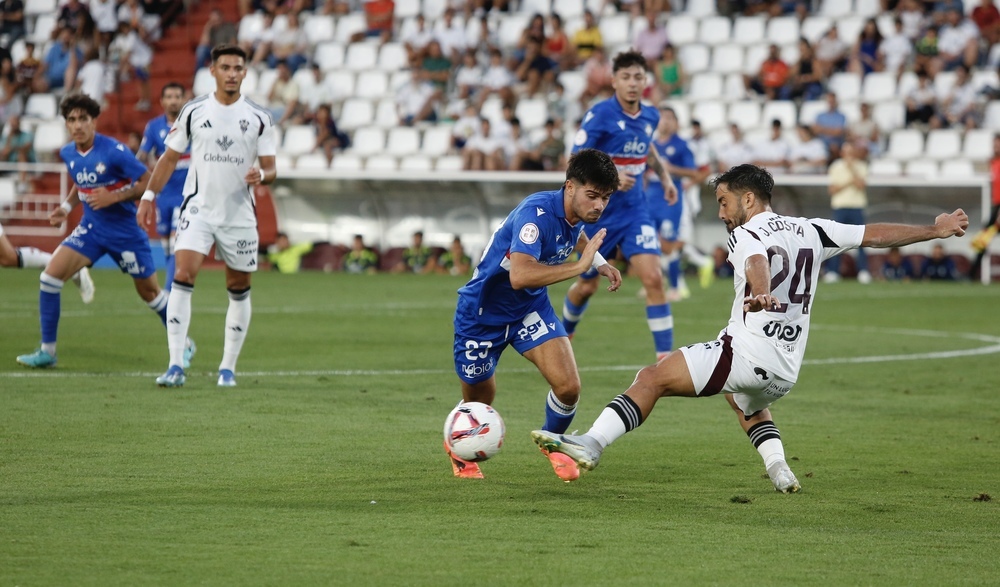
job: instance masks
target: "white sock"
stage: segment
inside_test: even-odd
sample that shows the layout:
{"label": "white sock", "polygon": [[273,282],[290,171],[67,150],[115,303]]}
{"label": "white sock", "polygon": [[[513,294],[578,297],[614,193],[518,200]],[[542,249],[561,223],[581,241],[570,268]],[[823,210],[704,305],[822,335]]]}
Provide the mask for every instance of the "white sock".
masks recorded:
{"label": "white sock", "polygon": [[159,294],[151,301],[146,303],[154,312],[158,313],[166,307],[168,303],[168,293],[162,289]]}
{"label": "white sock", "polygon": [[21,262],[20,266],[23,268],[45,268],[52,257],[52,254],[33,247],[18,247],[17,251]]}
{"label": "white sock", "polygon": [[191,316],[191,300],[193,292],[193,285],[181,283],[175,281],[168,297],[167,312],[167,335],[170,360],[169,361],[170,366],[182,366],[184,353]]}
{"label": "white sock", "polygon": [[765,469],[769,468],[774,463],[785,460],[785,455],[782,443],[780,439],[772,438],[761,443],[757,448],[758,451],[764,461]]}
{"label": "white sock", "polygon": [[229,290],[230,300],[226,317],[226,325],[223,357],[219,369],[225,369],[235,372],[236,363],[245,340],[252,313],[251,308],[250,289],[240,291]]}
{"label": "white sock", "polygon": [[595,439],[604,449],[623,435],[639,426],[642,421],[641,410],[626,394],[621,394],[612,400],[603,410],[586,435]]}

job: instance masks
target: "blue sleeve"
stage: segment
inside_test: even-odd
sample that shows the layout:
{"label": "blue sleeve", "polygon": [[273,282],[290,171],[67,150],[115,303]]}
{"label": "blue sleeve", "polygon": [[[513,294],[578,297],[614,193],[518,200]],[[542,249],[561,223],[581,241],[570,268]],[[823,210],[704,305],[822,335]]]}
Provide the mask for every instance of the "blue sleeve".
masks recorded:
{"label": "blue sleeve", "polygon": [[694,155],[690,148],[686,147],[683,151],[681,155],[681,164],[678,166],[688,169],[696,169],[697,167],[695,162]]}
{"label": "blue sleeve", "polygon": [[541,258],[542,242],[546,228],[542,221],[548,216],[537,216],[534,207],[524,207],[513,219],[513,223],[511,227],[511,241],[508,249],[510,253],[521,253],[529,255],[537,260]]}
{"label": "blue sleeve", "polygon": [[133,181],[138,180],[142,175],[148,171],[147,167],[143,164],[123,145],[118,143],[113,150],[115,161],[123,177],[130,179]]}
{"label": "blue sleeve", "polygon": [[146,155],[156,150],[156,138],[154,129],[152,127],[152,121],[145,126],[142,140],[138,152],[143,155]]}
{"label": "blue sleeve", "polygon": [[599,122],[599,116],[594,115],[592,111],[587,113],[582,124],[576,135],[572,149],[572,153],[576,153],[581,150],[587,148],[593,148],[604,151],[602,144],[605,133]]}

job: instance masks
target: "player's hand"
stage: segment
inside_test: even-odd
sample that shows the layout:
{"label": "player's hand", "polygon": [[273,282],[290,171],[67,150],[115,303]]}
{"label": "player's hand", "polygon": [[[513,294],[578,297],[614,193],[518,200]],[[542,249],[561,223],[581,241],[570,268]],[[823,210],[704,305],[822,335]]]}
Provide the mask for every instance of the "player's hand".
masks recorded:
{"label": "player's hand", "polygon": [[153,202],[144,200],[139,200],[136,217],[138,225],[144,228],[152,227],[155,220],[155,207]]}
{"label": "player's hand", "polygon": [[628,191],[634,186],[636,182],[636,178],[634,176],[627,174],[623,173],[619,175],[619,191]]}
{"label": "player's hand", "polygon": [[106,188],[100,187],[86,194],[80,194],[81,198],[84,199],[93,210],[99,210],[120,202],[119,194],[114,192],[109,192]]}
{"label": "player's hand", "polygon": [[672,205],[676,203],[678,199],[678,193],[676,187],[672,181],[667,181],[669,182],[664,182],[664,196],[668,204]]}
{"label": "player's hand", "polygon": [[598,273],[608,278],[609,282],[608,291],[613,292],[618,290],[622,282],[620,271],[608,262],[597,269]]}
{"label": "player's hand", "polygon": [[936,217],[935,221],[935,225],[939,230],[941,238],[946,238],[952,236],[963,236],[968,228],[969,222],[967,214],[960,208],[949,214],[942,214]]}
{"label": "player's hand", "polygon": [[581,257],[579,262],[582,266],[580,273],[584,273],[593,265],[594,257],[599,251],[607,232],[607,229],[602,228],[590,238],[585,247],[581,252]]}
{"label": "player's hand", "polygon": [[261,170],[257,167],[251,167],[248,171],[245,177],[245,183],[248,185],[253,186],[261,184]]}
{"label": "player's hand", "polygon": [[58,226],[65,222],[68,217],[68,213],[60,206],[58,206],[50,212],[48,218],[50,225],[54,226]]}
{"label": "player's hand", "polygon": [[743,311],[746,312],[772,311],[777,309],[780,304],[777,298],[769,294],[762,294],[755,296],[746,296],[744,299]]}

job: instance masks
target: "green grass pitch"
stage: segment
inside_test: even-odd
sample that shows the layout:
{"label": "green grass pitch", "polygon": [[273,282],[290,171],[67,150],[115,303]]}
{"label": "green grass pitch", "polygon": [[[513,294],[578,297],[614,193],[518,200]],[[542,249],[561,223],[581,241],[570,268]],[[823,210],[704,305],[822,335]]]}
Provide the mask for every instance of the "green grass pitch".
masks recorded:
{"label": "green grass pitch", "polygon": [[[772,410],[804,492],[793,496],[774,493],[762,464],[722,398],[661,400],[649,421],[608,449],[599,468],[572,484],[560,483],[528,436],[542,421],[545,383],[526,360],[509,350],[499,368],[496,406],[507,422],[507,441],[501,453],[483,466],[486,480],[455,480],[440,447],[443,419],[460,397],[451,361],[452,314],[458,280],[446,276],[257,275],[254,282],[252,322],[234,390],[215,387],[226,301],[221,272],[203,272],[195,291],[192,333],[201,349],[183,390],[158,390],[152,379],[167,367],[164,328],[133,292],[130,280],[114,271],[96,271],[97,300],[84,307],[71,285],[64,292],[58,368],[35,373],[15,365],[14,356],[34,349],[38,341],[37,272],[2,270],[0,288],[0,585],[710,585],[995,585],[1000,570],[1000,396],[997,392],[1000,288],[963,284],[836,284],[819,286],[806,365],[794,390]],[[575,427],[585,430],[608,401],[628,386],[638,368],[652,361],[652,348],[634,278],[617,293],[596,296],[574,342],[584,392]],[[713,339],[726,322],[733,295],[731,283],[720,282],[673,307],[677,345]],[[551,289],[560,307],[566,283]]]}

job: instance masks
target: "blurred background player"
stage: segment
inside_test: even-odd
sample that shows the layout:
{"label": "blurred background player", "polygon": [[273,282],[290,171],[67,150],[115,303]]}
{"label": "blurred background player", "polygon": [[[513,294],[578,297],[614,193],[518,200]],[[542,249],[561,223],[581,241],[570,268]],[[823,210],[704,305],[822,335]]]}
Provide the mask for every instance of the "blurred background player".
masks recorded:
{"label": "blurred background player", "polygon": [[[0,267],[15,268],[44,268],[52,258],[52,254],[33,247],[14,247],[5,235],[2,224],[0,224]],[[79,288],[84,304],[90,304],[94,299],[95,287],[87,268],[83,267],[71,278]]]}
{"label": "blurred background player", "polygon": [[[175,263],[173,251],[177,222],[183,200],[183,189],[190,162],[190,148],[186,153],[182,154],[174,171],[157,200],[156,217],[156,229],[160,236],[166,262],[166,273],[164,289],[170,291],[174,277]],[[137,156],[151,169],[155,168],[156,160],[166,151],[165,141],[184,104],[185,88],[177,82],[171,82],[162,87],[160,103],[165,113],[147,122]]]}
{"label": "blurred background player", "polygon": [[462,275],[467,275],[471,267],[472,259],[465,251],[461,240],[459,236],[455,235],[449,249],[443,252],[439,257],[436,264],[436,272],[440,274],[446,274],[455,276]]}
{"label": "blurred background player", "polygon": [[[616,166],[605,153],[585,148],[571,157],[563,186],[558,190],[538,192],[527,197],[511,212],[493,235],[469,282],[460,289],[454,320],[454,356],[456,372],[461,382],[463,401],[493,404],[496,391],[496,371],[502,352],[509,345],[534,364],[550,386],[545,406],[545,428],[566,431],[574,417],[580,394],[580,381],[572,348],[549,300],[547,286],[566,280],[592,269],[610,281],[609,291],[616,291],[621,284],[621,274],[598,253],[607,230],[601,229],[589,240],[582,228],[598,221],[619,181]],[[563,455],[545,451],[556,474],[566,482],[579,477],[577,465]],[[455,477],[483,478],[478,463],[465,461],[449,453]],[[580,253],[579,261],[565,262],[575,251]]]}
{"label": "blurred background player", "polygon": [[[619,171],[619,188],[599,222],[584,229],[591,236],[601,229],[608,229],[600,254],[612,259],[619,247],[645,288],[647,323],[652,333],[656,355],[661,357],[671,350],[673,342],[673,322],[663,285],[657,233],[651,218],[644,193],[643,176],[648,164],[660,177],[669,202],[676,200],[676,192],[669,173],[650,144],[660,117],[655,107],[641,104],[640,98],[647,84],[647,67],[644,57],[639,52],[629,51],[618,54],[613,61],[613,96],[595,105],[585,116],[574,142],[574,153],[586,148],[595,148],[610,155]],[[570,288],[566,295],[563,308],[563,325],[571,337],[598,285],[596,272],[587,270]]]}
{"label": "blurred background player", "polygon": [[993,140],[993,154],[989,164],[989,170],[991,181],[991,207],[984,228],[974,238],[971,244],[976,256],[970,268],[969,277],[974,280],[980,279],[983,261],[990,243],[1000,230],[1000,135],[994,135]]}
{"label": "blurred background player", "polygon": [[300,269],[302,258],[313,250],[313,243],[307,242],[291,245],[290,241],[286,233],[280,231],[276,236],[276,241],[271,247],[267,255],[268,260],[274,269],[281,273],[288,274],[297,273]]}
{"label": "blurred background player", "polygon": [[96,133],[97,118],[100,113],[100,105],[88,96],[76,93],[66,96],[59,107],[72,142],[63,147],[59,153],[74,184],[66,200],[49,215],[52,225],[61,224],[76,205],[83,200],[84,210],[81,222],[55,251],[40,277],[39,307],[41,328],[41,345],[34,353],[17,356],[17,363],[31,367],[41,368],[54,366],[57,362],[56,345],[61,302],[61,291],[65,281],[84,268],[90,266],[106,254],[111,256],[123,272],[133,277],[137,294],[166,322],[167,295],[158,285],[148,237],[135,222],[135,200],[145,187],[150,173],[124,145],[113,139]]}

